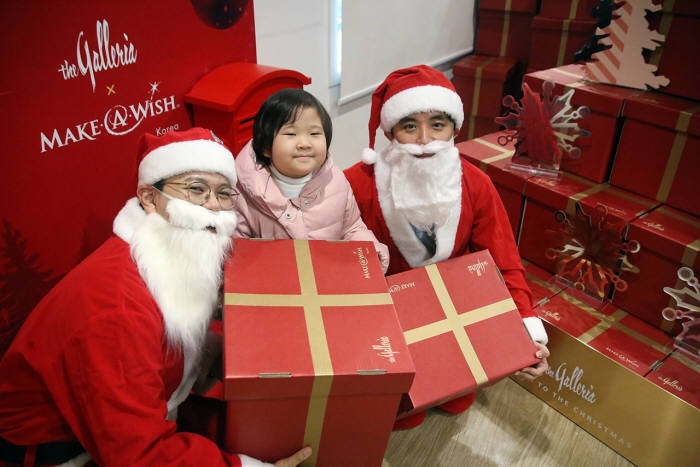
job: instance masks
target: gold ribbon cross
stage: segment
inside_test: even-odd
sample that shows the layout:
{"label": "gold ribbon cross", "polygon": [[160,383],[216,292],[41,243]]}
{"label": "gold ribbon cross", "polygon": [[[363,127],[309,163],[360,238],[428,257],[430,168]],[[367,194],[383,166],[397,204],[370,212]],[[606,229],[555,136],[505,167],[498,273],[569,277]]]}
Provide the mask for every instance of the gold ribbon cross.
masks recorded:
{"label": "gold ribbon cross", "polygon": [[413,343],[431,338],[449,332],[453,333],[468,366],[478,385],[485,383],[488,379],[465,329],[465,326],[489,319],[517,308],[514,301],[510,298],[459,314],[452,301],[442,278],[435,263],[425,267],[427,273],[445,315],[445,319],[403,332],[408,345]]}
{"label": "gold ribbon cross", "polygon": [[315,375],[308,409],[303,444],[312,447],[313,453],[307,462],[315,464],[318,454],[327,401],[333,379],[333,368],[325,330],[321,308],[324,307],[381,305],[394,304],[389,293],[355,294],[318,294],[309,244],[307,240],[294,240],[294,244],[301,294],[263,294],[225,293],[224,304],[229,305],[242,306],[303,307],[313,367]]}

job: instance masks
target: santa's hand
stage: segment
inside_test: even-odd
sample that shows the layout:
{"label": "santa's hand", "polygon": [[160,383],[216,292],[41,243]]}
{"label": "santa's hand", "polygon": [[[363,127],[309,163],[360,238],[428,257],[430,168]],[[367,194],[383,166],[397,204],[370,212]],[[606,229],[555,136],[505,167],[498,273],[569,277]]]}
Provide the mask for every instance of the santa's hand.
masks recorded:
{"label": "santa's hand", "polygon": [[274,465],[276,467],[294,467],[298,465],[305,460],[310,457],[312,453],[312,449],[309,447],[305,447],[294,454],[288,458],[277,461]]}
{"label": "santa's hand", "polygon": [[547,361],[547,357],[549,357],[550,353],[546,346],[538,342],[534,342],[537,348],[536,357],[542,360],[534,366],[524,368],[514,373],[516,377],[524,379],[528,381],[532,381],[544,374],[549,367]]}

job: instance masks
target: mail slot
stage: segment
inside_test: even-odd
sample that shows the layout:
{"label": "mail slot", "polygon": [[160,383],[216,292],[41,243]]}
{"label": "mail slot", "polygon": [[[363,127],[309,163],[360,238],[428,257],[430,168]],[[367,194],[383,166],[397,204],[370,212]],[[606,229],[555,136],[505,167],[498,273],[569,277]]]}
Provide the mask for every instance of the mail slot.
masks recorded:
{"label": "mail slot", "polygon": [[311,83],[310,78],[296,71],[251,63],[237,62],[223,65],[204,75],[183,98],[185,102],[192,105],[194,125],[212,129],[236,155],[252,137],[254,118],[263,101],[276,91],[286,88],[300,88]]}

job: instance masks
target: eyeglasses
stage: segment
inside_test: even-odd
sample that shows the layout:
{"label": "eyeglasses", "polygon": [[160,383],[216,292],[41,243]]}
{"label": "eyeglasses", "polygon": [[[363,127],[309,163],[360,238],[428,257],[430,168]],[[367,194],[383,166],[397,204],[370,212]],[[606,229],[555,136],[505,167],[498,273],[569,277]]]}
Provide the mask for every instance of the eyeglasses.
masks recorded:
{"label": "eyeglasses", "polygon": [[[178,191],[184,191],[185,197],[191,203],[202,206],[208,201],[213,190],[210,186],[202,182],[166,182],[162,185],[173,185],[183,187]],[[232,209],[234,198],[239,195],[239,191],[227,186],[216,189],[215,196],[221,208],[227,210]]]}

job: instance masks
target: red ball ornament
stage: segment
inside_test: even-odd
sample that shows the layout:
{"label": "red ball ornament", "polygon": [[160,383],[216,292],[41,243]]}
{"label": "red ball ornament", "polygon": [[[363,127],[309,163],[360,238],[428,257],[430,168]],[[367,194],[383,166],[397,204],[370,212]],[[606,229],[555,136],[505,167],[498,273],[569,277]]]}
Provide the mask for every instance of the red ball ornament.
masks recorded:
{"label": "red ball ornament", "polygon": [[218,29],[226,29],[232,27],[240,18],[244,13],[249,0],[190,0],[193,8],[200,19],[209,26]]}

